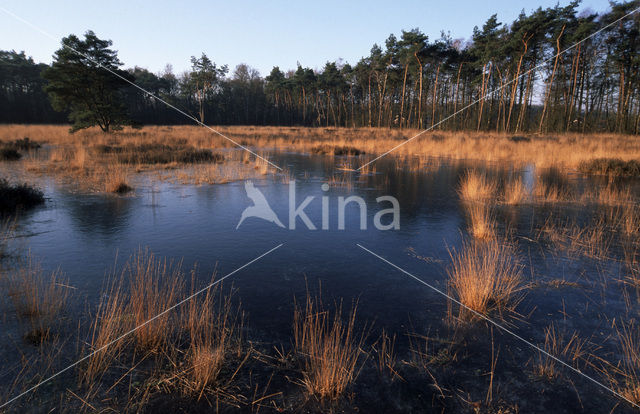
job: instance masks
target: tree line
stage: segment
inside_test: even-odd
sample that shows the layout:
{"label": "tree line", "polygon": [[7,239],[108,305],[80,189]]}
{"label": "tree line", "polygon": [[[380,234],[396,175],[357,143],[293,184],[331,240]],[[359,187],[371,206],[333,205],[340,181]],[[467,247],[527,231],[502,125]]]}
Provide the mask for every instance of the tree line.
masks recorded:
{"label": "tree line", "polygon": [[[500,23],[495,14],[480,27],[476,27],[469,41],[454,39],[447,33],[432,41],[418,29],[404,31],[398,36],[391,34],[382,46],[374,44],[369,54],[353,65],[339,61],[327,62],[320,71],[301,66],[286,72],[275,66],[265,78],[246,64],[240,64],[231,73],[226,65],[218,65],[204,54],[191,58],[191,69],[176,76],[169,65],[159,74],[139,67],[123,70],[110,41],[102,40],[89,30],[83,39],[71,35],[63,39],[51,65],[36,63],[23,52],[0,51],[0,123],[54,123],[71,121],[75,129],[97,124],[106,131],[127,124],[184,124],[189,120],[157,99],[162,99],[207,124],[282,125],[350,127],[438,128],[442,129],[508,132],[613,132],[639,134],[640,126],[640,17],[638,13],[616,21],[640,5],[639,0],[623,3],[611,2],[609,12],[578,12],[578,0],[567,5],[523,12],[510,24]],[[127,79],[152,94],[144,93],[128,84]]]}

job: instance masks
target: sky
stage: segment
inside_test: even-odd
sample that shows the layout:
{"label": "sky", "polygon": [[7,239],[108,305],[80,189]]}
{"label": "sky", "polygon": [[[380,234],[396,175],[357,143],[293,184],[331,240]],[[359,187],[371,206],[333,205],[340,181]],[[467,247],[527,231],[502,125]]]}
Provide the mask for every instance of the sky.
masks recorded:
{"label": "sky", "polygon": [[[432,40],[439,38],[442,30],[450,32],[453,38],[469,39],[474,26],[481,26],[492,14],[497,13],[499,21],[509,23],[523,10],[529,12],[538,7],[553,7],[559,0],[448,0],[370,1],[329,0],[309,2],[276,0],[268,1],[216,1],[194,0],[182,2],[135,0],[83,1],[60,0],[20,1],[0,0],[0,50],[23,50],[38,62],[50,63],[53,52],[60,47],[60,39],[72,33],[79,35],[91,29],[102,39],[111,39],[125,67],[140,66],[159,73],[169,62],[177,74],[189,69],[191,56],[206,53],[216,64],[227,64],[231,70],[239,63],[245,63],[257,69],[265,77],[276,64],[283,70],[295,69],[298,64],[320,70],[327,61],[342,60],[353,64],[368,54],[374,42],[382,45],[391,32],[399,36],[402,29],[420,28]],[[608,0],[584,0],[579,8],[600,12],[608,10]],[[54,37],[49,37],[9,15],[3,9],[7,10]],[[560,0],[560,5],[567,5],[570,0]]]}

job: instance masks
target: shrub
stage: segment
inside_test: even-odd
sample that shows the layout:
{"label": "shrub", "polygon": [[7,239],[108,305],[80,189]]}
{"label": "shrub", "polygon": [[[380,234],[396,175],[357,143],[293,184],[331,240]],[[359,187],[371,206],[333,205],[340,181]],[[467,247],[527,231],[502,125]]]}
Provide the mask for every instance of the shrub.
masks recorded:
{"label": "shrub", "polygon": [[28,209],[44,203],[44,196],[42,191],[25,184],[17,184],[13,185],[4,179],[0,179],[0,214],[13,213],[19,208]]}
{"label": "shrub", "polygon": [[4,147],[17,150],[27,151],[41,148],[41,144],[35,141],[30,140],[27,136],[22,139],[18,139],[14,141],[10,142],[4,144]]}
{"label": "shrub", "polygon": [[19,160],[21,158],[21,154],[14,149],[10,148],[1,148],[0,151],[0,160],[11,161]]}
{"label": "shrub", "polygon": [[343,155],[352,156],[356,156],[365,154],[365,151],[359,149],[354,147],[348,146],[319,145],[311,148],[311,152],[314,154],[329,155],[341,156]]}

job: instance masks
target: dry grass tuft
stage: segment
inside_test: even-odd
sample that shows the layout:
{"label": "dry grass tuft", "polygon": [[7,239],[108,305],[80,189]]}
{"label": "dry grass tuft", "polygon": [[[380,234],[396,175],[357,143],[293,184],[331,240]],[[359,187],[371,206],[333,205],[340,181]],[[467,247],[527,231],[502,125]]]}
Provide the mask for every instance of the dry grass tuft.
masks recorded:
{"label": "dry grass tuft", "polygon": [[[578,369],[578,364],[590,355],[588,341],[579,337],[575,330],[569,337],[565,332],[560,330],[553,324],[544,329],[545,336],[545,340],[543,348],[547,353],[554,356]],[[552,358],[540,352],[537,359],[534,363],[534,374],[548,380],[553,380],[557,378],[560,372],[558,368],[558,362]]]}
{"label": "dry grass tuft", "polygon": [[611,388],[628,400],[636,404],[640,404],[640,331],[633,320],[627,323],[622,322],[619,327],[615,326],[617,337],[617,342],[618,350],[621,356],[621,360],[614,365],[604,360],[601,369],[604,376],[609,383]]}
{"label": "dry grass tuft", "polygon": [[206,387],[217,384],[221,372],[225,363],[234,353],[238,357],[242,351],[242,319],[238,308],[234,307],[231,301],[231,296],[223,296],[221,287],[217,286],[207,291],[202,298],[197,297],[190,300],[184,323],[188,327],[189,339],[189,347],[186,353],[186,369],[181,377],[183,392],[201,396]]}
{"label": "dry grass tuft", "polygon": [[67,306],[70,295],[72,289],[60,271],[55,271],[50,274],[45,274],[40,265],[29,255],[21,265],[8,271],[4,279],[8,296],[13,304],[19,316],[27,318],[31,324],[32,330],[29,335],[40,339],[38,343],[47,339],[52,327],[56,325],[62,313]]}
{"label": "dry grass tuft", "polygon": [[97,175],[96,180],[97,182],[102,176],[104,183],[103,190],[108,193],[124,194],[133,190],[133,188],[128,182],[128,178],[126,170],[122,167],[116,164],[112,164],[102,170],[96,170]]}
{"label": "dry grass tuft", "polygon": [[528,194],[525,186],[521,178],[509,181],[505,184],[504,193],[504,203],[508,205],[518,205],[523,203],[527,198]]}
{"label": "dry grass tuft", "polygon": [[401,378],[396,369],[396,363],[395,344],[396,336],[391,337],[383,330],[380,337],[377,342],[373,345],[373,349],[377,356],[377,366],[379,374],[383,377],[390,377],[392,381],[396,377]]}
{"label": "dry grass tuft", "polygon": [[481,202],[488,202],[494,197],[497,186],[495,182],[489,180],[486,175],[476,172],[478,171],[469,170],[464,175],[461,180],[459,191],[459,194],[462,199],[466,201]]}
{"label": "dry grass tuft", "polygon": [[468,242],[463,245],[461,251],[450,251],[452,265],[448,270],[450,291],[467,309],[461,307],[459,313],[460,320],[473,320],[476,316],[471,310],[481,314],[486,315],[495,310],[501,313],[505,310],[512,310],[522,298],[522,292],[525,287],[522,272],[522,268],[518,261],[515,249],[510,246],[494,240],[482,243],[476,242]]}
{"label": "dry grass tuft", "polygon": [[476,239],[487,240],[494,238],[497,224],[490,206],[486,204],[474,202],[466,205],[470,221],[470,232]]}
{"label": "dry grass tuft", "polygon": [[[149,249],[140,249],[133,255],[125,269],[126,276],[129,281],[131,298],[130,305],[134,325],[138,326],[158,315],[178,301],[183,290],[184,274],[181,269],[181,263],[174,264],[166,259],[157,258]],[[160,350],[170,340],[176,325],[176,317],[174,313],[163,315],[135,331],[134,335],[138,346],[143,349],[153,351]]]}
{"label": "dry grass tuft", "polygon": [[127,337],[117,340],[124,334],[134,327],[129,310],[130,295],[126,291],[123,276],[110,275],[108,281],[97,310],[96,316],[91,325],[90,330],[88,353],[100,350],[87,359],[86,363],[80,368],[80,383],[90,384],[105,373],[115,360],[119,358],[125,346],[130,342],[131,338]]}
{"label": "dry grass tuft", "polygon": [[321,400],[333,400],[339,398],[358,375],[358,362],[360,358],[361,348],[366,336],[364,332],[357,333],[355,327],[356,305],[351,310],[345,323],[342,319],[342,305],[336,305],[333,316],[323,308],[321,297],[313,298],[308,293],[304,308],[296,306],[293,325],[295,349],[301,360],[303,378],[300,384],[306,389],[307,393]]}

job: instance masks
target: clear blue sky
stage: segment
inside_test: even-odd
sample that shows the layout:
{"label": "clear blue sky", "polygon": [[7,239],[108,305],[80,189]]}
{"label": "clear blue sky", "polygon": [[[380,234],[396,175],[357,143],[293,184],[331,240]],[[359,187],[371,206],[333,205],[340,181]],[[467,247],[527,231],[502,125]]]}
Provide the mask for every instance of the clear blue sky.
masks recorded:
{"label": "clear blue sky", "polygon": [[[367,54],[374,42],[383,45],[389,34],[418,27],[432,39],[439,38],[441,30],[450,31],[453,38],[469,38],[475,25],[481,26],[490,15],[497,13],[500,22],[511,22],[523,8],[528,12],[540,6],[545,7],[556,5],[557,0],[511,0],[483,1],[479,0],[341,1],[329,0],[312,2],[275,0],[271,1],[230,1],[222,2],[199,0],[184,2],[123,0],[93,1],[62,0],[16,1],[0,0],[0,5],[59,39],[71,33],[80,34],[91,28],[99,37],[111,39],[126,67],[137,65],[158,73],[168,62],[173,65],[175,74],[188,69],[190,56],[204,52],[218,64],[228,64],[232,70],[238,63],[247,63],[265,76],[275,64],[284,70],[295,69],[298,60],[302,65],[320,69],[327,60],[342,59],[352,64]],[[59,47],[58,43],[0,11],[0,50],[24,50],[37,61],[50,63],[53,52]],[[600,12],[609,9],[607,0],[583,0],[581,8]],[[566,5],[569,0],[561,0],[560,5]]]}

